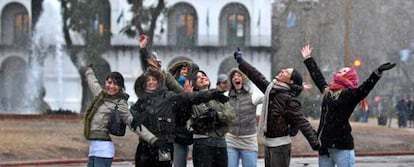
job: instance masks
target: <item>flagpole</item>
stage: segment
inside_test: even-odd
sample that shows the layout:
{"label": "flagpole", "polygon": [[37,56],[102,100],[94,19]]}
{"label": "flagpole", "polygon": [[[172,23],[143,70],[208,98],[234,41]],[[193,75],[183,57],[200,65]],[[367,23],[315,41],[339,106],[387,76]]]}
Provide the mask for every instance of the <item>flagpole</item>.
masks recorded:
{"label": "flagpole", "polygon": [[209,36],[209,8],[207,8],[206,24],[207,28],[207,45],[210,45]]}

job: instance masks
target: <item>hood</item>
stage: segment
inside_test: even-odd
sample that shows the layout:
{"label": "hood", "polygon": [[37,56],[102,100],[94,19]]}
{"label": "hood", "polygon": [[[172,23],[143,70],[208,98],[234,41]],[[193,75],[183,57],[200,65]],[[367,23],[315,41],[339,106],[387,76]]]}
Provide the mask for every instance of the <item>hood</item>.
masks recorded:
{"label": "hood", "polygon": [[179,61],[171,65],[169,69],[168,70],[169,73],[175,77],[173,78],[177,78],[180,74],[181,67],[186,66],[190,67],[189,68],[189,75],[191,74],[193,70],[192,69],[192,65],[193,63],[189,61],[185,60],[181,61]]}
{"label": "hood", "polygon": [[146,92],[145,91],[145,87],[146,81],[149,76],[153,76],[157,79],[159,83],[159,87],[157,91],[165,88],[165,81],[164,76],[161,72],[148,68],[146,71],[137,78],[134,85],[134,89],[137,96],[138,97],[142,96],[141,97],[145,94],[149,94]]}
{"label": "hood", "polygon": [[236,72],[242,74],[243,82],[243,87],[242,89],[247,92],[251,91],[250,90],[250,81],[245,74],[240,71],[239,69],[235,68],[234,68],[230,70],[228,74],[228,81],[230,85],[230,86],[229,90],[231,91],[235,90],[235,86],[233,85],[232,80],[233,77]]}

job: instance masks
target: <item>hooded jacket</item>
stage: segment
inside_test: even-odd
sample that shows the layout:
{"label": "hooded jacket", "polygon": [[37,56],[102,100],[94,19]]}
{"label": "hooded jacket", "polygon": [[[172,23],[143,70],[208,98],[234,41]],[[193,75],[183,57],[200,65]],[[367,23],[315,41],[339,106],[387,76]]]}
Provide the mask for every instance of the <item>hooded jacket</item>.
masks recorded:
{"label": "hooded jacket", "polygon": [[239,136],[256,134],[256,108],[258,104],[262,103],[263,96],[259,97],[253,95],[250,91],[249,80],[240,70],[236,69],[232,69],[229,73],[229,79],[232,79],[236,72],[242,74],[243,78],[243,85],[241,91],[237,92],[233,84],[230,80],[229,99],[229,103],[233,108],[235,112],[235,118],[230,127],[229,132],[234,135]]}

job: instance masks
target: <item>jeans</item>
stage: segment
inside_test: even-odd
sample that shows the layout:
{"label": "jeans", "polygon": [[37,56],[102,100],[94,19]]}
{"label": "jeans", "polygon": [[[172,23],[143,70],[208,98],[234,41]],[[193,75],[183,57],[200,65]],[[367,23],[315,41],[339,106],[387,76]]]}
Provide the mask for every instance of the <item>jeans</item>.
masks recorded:
{"label": "jeans", "polygon": [[189,146],[187,145],[176,143],[174,143],[174,153],[173,157],[174,157],[173,161],[174,167],[186,167],[187,163],[188,154],[189,150]]}
{"label": "jeans", "polygon": [[290,163],[291,151],[291,144],[285,144],[287,145],[283,145],[275,147],[266,147],[265,145],[265,166],[268,167],[289,167]]}
{"label": "jeans", "polygon": [[355,165],[355,154],[354,150],[348,150],[332,149],[328,149],[329,156],[327,155],[320,155],[319,158],[319,166],[322,167],[335,167],[335,165],[338,167],[354,167]]}
{"label": "jeans", "polygon": [[111,167],[112,162],[112,158],[104,158],[92,156],[88,158],[88,162],[87,167]]}
{"label": "jeans", "polygon": [[256,167],[257,163],[258,155],[257,151],[248,150],[229,147],[227,148],[228,158],[228,166],[231,167],[239,167],[239,160],[241,159],[243,167]]}

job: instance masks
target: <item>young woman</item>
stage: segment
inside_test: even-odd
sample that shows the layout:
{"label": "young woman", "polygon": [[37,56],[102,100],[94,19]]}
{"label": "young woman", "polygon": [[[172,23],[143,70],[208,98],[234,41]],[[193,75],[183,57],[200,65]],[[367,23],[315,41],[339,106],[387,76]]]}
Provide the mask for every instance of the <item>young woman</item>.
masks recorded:
{"label": "young woman", "polygon": [[353,167],[355,164],[355,157],[353,137],[351,133],[352,129],[349,122],[349,119],[355,108],[359,104],[361,104],[361,108],[365,109],[367,104],[365,98],[379,80],[383,71],[389,70],[395,67],[396,63],[386,63],[379,66],[376,71],[373,72],[365,82],[358,86],[358,82],[359,80],[355,69],[347,67],[342,68],[335,72],[332,82],[328,84],[325,79],[315,61],[311,56],[312,49],[309,44],[302,48],[301,53],[305,64],[315,84],[323,95],[321,116],[318,131],[318,136],[321,146],[319,150],[319,167],[334,167],[335,165],[338,167]]}
{"label": "young woman", "polygon": [[85,73],[88,85],[94,97],[85,114],[84,131],[84,135],[89,141],[89,154],[88,167],[107,167],[111,166],[112,160],[115,154],[115,148],[108,131],[106,127],[108,122],[109,116],[112,110],[117,107],[121,114],[122,121],[130,126],[133,121],[133,118],[128,109],[127,100],[129,96],[125,93],[124,78],[119,72],[112,72],[108,74],[105,80],[105,86],[103,90],[100,86],[92,68],[88,67]]}
{"label": "young woman", "polygon": [[240,159],[243,167],[251,167],[256,166],[258,157],[258,149],[256,121],[256,109],[257,105],[262,103],[263,99],[263,94],[256,94],[251,92],[248,79],[240,70],[236,69],[231,69],[229,76],[230,81],[229,94],[229,103],[234,109],[236,117],[230,126],[229,131],[226,136],[227,148],[228,155],[229,167],[239,167]]}
{"label": "young woman", "polygon": [[296,135],[298,128],[308,141],[312,148],[312,149],[317,150],[319,146],[316,133],[308,121],[301,112],[301,104],[296,97],[302,92],[302,77],[295,69],[291,68],[282,69],[275,77],[273,81],[268,81],[265,76],[247,62],[243,60],[241,51],[236,51],[234,54],[235,59],[239,64],[239,69],[264,93],[263,106],[259,122],[259,134],[264,134],[265,156],[265,166],[270,167],[274,166],[285,167],[289,167],[291,152],[291,136]]}

